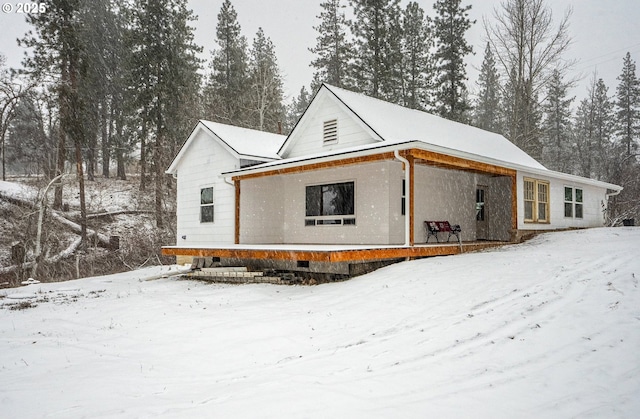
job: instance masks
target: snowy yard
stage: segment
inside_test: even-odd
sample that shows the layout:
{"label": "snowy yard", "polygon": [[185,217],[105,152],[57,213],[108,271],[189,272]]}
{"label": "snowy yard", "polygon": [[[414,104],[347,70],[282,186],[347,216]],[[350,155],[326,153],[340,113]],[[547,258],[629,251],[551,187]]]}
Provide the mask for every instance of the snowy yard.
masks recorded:
{"label": "snowy yard", "polygon": [[355,418],[640,418],[640,228],[604,228],[542,235],[526,243],[486,252],[404,262],[346,282],[309,287],[294,286],[210,284],[161,276],[174,266],[53,284],[37,284],[0,291],[0,410],[2,418],[138,418],[143,417],[188,418],[202,417]]}

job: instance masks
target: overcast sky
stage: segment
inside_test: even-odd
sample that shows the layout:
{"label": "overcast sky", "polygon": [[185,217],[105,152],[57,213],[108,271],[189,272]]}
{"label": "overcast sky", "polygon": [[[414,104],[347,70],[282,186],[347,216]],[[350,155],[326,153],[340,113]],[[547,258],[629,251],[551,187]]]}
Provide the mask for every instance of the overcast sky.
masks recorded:
{"label": "overcast sky", "polygon": [[[636,62],[640,59],[640,0],[549,0],[557,22],[567,8],[573,7],[570,30],[573,42],[567,57],[577,59],[572,76],[582,78],[580,84],[572,93],[580,98],[586,94],[586,85],[595,70],[605,80],[610,94],[614,94],[617,83],[616,77],[620,74],[624,55],[629,51]],[[250,44],[259,26],[274,43],[281,71],[285,79],[285,92],[288,98],[296,96],[303,85],[309,86],[313,71],[308,65],[314,56],[307,49],[314,46],[317,35],[312,26],[317,26],[321,0],[232,0],[243,32]],[[500,0],[477,0],[462,3],[473,5],[469,15],[478,22],[467,33],[467,38],[474,48],[475,56],[468,58],[469,87],[473,89],[477,75],[477,67],[481,65],[485,42],[482,21],[483,16],[491,18],[494,8],[500,5]],[[204,48],[203,58],[208,60],[212,49],[216,48],[215,35],[217,15],[224,0],[190,0],[189,5],[197,16],[195,42]],[[11,13],[0,13],[0,52],[7,57],[8,66],[19,67],[24,51],[17,47],[16,38],[22,37],[29,28],[22,15]],[[428,14],[433,15],[432,0],[418,1]],[[8,0],[13,5],[18,5],[18,0]],[[402,0],[403,7],[409,1]],[[0,0],[4,4],[7,0]]]}

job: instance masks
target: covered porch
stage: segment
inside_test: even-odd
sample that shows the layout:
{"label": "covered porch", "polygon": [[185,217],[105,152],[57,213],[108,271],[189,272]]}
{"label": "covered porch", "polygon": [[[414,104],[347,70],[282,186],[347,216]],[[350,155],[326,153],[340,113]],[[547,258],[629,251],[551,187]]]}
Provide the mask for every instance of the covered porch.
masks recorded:
{"label": "covered porch", "polygon": [[[425,242],[424,221],[448,221],[461,226],[463,241],[513,241],[517,227],[517,203],[516,170],[404,145],[329,156],[304,162],[280,163],[258,169],[231,173],[236,193],[235,244],[256,244],[397,245],[412,246]],[[339,205],[317,203],[311,202],[319,198],[321,187],[329,197],[338,201]]]}

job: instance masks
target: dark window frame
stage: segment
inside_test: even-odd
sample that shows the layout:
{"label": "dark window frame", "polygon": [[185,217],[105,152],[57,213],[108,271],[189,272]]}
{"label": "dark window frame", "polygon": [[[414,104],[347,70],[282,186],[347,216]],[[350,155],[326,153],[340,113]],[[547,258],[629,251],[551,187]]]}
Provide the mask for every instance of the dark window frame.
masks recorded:
{"label": "dark window frame", "polygon": [[345,181],[332,183],[307,185],[305,188],[305,226],[322,226],[349,225],[354,226],[356,223],[355,210],[356,200],[355,196],[356,192],[356,188],[355,181]]}
{"label": "dark window frame", "polygon": [[[215,210],[214,187],[212,186],[200,188],[200,223],[213,223],[215,220]],[[206,191],[210,191],[210,194],[205,195]]]}

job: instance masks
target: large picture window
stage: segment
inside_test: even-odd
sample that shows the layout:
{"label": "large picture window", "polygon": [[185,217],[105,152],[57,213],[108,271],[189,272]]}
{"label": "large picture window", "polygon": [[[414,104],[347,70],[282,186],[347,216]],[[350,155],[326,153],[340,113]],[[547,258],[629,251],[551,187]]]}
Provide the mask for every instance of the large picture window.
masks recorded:
{"label": "large picture window", "polygon": [[[354,195],[355,185],[354,181],[340,183],[306,186],[306,217],[327,217],[350,216],[355,215]],[[334,220],[307,220],[306,225],[354,224],[356,220],[352,218],[348,219],[337,218]]]}
{"label": "large picture window", "polygon": [[524,221],[526,222],[549,223],[549,183],[545,181],[525,178],[523,187],[524,203]]}
{"label": "large picture window", "polygon": [[205,188],[202,188],[200,194],[200,223],[209,223],[214,222],[214,206],[213,191],[213,187],[209,187]]}

